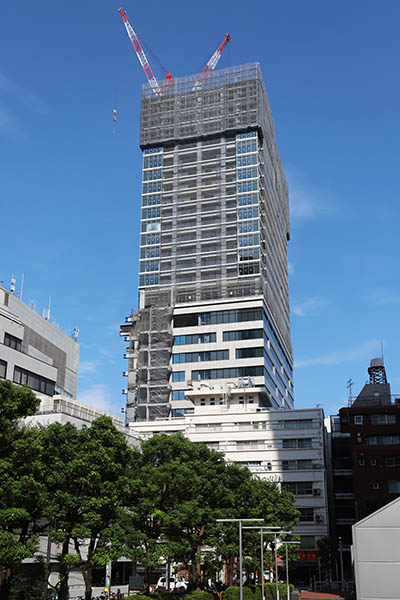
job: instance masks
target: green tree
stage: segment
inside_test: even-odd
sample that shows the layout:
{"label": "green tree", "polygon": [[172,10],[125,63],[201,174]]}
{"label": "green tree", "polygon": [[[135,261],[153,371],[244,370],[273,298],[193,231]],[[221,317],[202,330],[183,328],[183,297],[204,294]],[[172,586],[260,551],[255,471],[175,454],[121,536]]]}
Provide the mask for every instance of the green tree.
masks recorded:
{"label": "green tree", "polygon": [[68,574],[73,567],[81,569],[85,584],[85,599],[90,600],[92,591],[92,568],[96,566],[105,566],[107,562],[123,555],[125,547],[124,514],[124,506],[125,498],[129,497],[132,478],[130,471],[134,453],[128,446],[124,435],[115,428],[110,418],[103,416],[94,422],[91,427],[79,430],[71,424],[62,425],[58,424],[51,425],[42,431],[49,497],[45,513],[49,521],[49,534],[52,540],[62,545],[60,556],[60,580],[59,599],[63,600],[67,599],[67,588]]}
{"label": "green tree", "polygon": [[218,517],[231,492],[224,484],[226,465],[221,454],[208,449],[204,444],[193,443],[180,434],[169,436],[164,434],[154,436],[143,443],[137,467],[130,508],[134,533],[131,538],[132,555],[146,568],[145,579],[148,588],[152,570],[168,560],[182,562],[187,566],[191,581],[196,584],[200,579],[201,550],[207,541],[208,526]]}
{"label": "green tree", "polygon": [[0,597],[5,598],[9,597],[12,574],[12,566],[33,555],[38,547],[39,520],[46,501],[46,491],[43,475],[43,466],[41,460],[41,439],[37,429],[28,429],[21,424],[21,418],[35,414],[40,401],[28,388],[16,386],[8,381],[0,381]]}

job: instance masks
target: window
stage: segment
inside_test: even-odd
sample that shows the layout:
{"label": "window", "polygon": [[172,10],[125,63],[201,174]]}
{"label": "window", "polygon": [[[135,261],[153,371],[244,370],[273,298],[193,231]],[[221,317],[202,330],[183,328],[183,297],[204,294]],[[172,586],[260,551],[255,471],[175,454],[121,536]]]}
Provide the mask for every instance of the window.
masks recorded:
{"label": "window", "polygon": [[354,418],[354,424],[357,425],[362,425],[363,423],[363,416],[361,415],[355,415]]}
{"label": "window", "polygon": [[283,439],[283,442],[282,447],[286,449],[291,448],[312,448],[312,439],[310,438],[301,438],[299,439]]}
{"label": "window", "polygon": [[49,396],[53,396],[55,391],[55,382],[48,379],[44,377],[26,370],[15,365],[14,369],[14,373],[13,382],[21,385],[25,385],[36,391],[38,391],[44,394]]}
{"label": "window", "polygon": [[4,345],[16,350],[21,351],[22,340],[8,333],[4,333]]}
{"label": "window", "polygon": [[391,493],[400,493],[400,481],[396,480],[391,480],[389,481],[388,482],[388,492]]}
{"label": "window", "polygon": [[263,329],[252,329],[248,330],[229,331],[223,332],[223,341],[231,341],[246,340],[262,338],[263,336]]}
{"label": "window", "polygon": [[197,362],[210,361],[229,360],[229,350],[218,350],[216,351],[193,352],[185,353],[176,353],[172,355],[173,363],[180,363]]}
{"label": "window", "polygon": [[283,460],[282,463],[282,470],[286,471],[287,470],[308,470],[313,468],[313,464],[311,459],[298,460],[294,459],[292,460]]}
{"label": "window", "polygon": [[364,465],[365,467],[365,459],[363,458],[359,458],[358,462],[359,466],[363,467]]}
{"label": "window", "polygon": [[216,343],[216,333],[204,333],[206,334],[183,335],[174,337],[174,345],[182,345],[202,343]]}
{"label": "window", "polygon": [[312,482],[301,481],[299,482],[283,482],[283,488],[288,491],[296,495],[302,496],[307,495],[313,496],[313,486]]}
{"label": "window", "polygon": [[383,424],[396,424],[396,415],[394,414],[374,414],[376,415],[371,415],[371,423],[374,424],[378,425]]}
{"label": "window", "polygon": [[241,441],[237,441],[236,446],[237,449],[264,449],[265,447],[265,440],[243,440]]}
{"label": "window", "polygon": [[376,466],[376,460],[377,459],[373,458],[371,459],[370,460],[370,465],[372,466]]}
{"label": "window", "polygon": [[234,378],[263,376],[264,370],[262,366],[249,366],[247,367],[236,367],[215,369],[199,370],[193,370],[191,374],[192,379],[196,381],[204,380]]}
{"label": "window", "polygon": [[0,360],[0,378],[6,378],[7,368],[7,362],[3,360]]}
{"label": "window", "polygon": [[184,418],[185,414],[185,410],[183,409],[172,409],[171,414],[172,418]]}
{"label": "window", "polygon": [[172,400],[184,400],[185,398],[185,390],[173,390],[172,393]]}
{"label": "window", "polygon": [[379,482],[375,482],[377,481],[373,482],[373,488],[374,490],[378,490],[380,486],[379,487]]}
{"label": "window", "polygon": [[236,358],[239,359],[253,358],[258,357],[262,357],[264,352],[263,347],[254,347],[250,348],[244,348],[236,349]]}
{"label": "window", "polygon": [[183,371],[176,371],[172,373],[172,381],[175,382],[184,382],[185,380],[185,372]]}
{"label": "window", "polygon": [[240,167],[246,166],[253,165],[257,164],[258,160],[257,159],[257,155],[255,154],[250,154],[252,155],[242,156],[237,158],[237,166]]}
{"label": "window", "polygon": [[314,512],[313,508],[299,508],[300,513],[299,518],[299,522],[313,522],[314,520]]}
{"label": "window", "polygon": [[313,424],[312,419],[288,419],[290,420],[286,420],[278,422],[283,429],[292,429],[309,428],[313,426]]}
{"label": "window", "polygon": [[379,435],[375,436],[367,436],[367,443],[370,445],[395,445],[400,444],[400,436],[398,435]]}

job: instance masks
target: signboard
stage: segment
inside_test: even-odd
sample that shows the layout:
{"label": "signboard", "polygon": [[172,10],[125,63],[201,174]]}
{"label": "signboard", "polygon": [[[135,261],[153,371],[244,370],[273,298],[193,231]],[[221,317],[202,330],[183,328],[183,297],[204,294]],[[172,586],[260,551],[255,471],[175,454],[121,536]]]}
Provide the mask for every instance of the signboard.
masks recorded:
{"label": "signboard", "polygon": [[301,561],[310,561],[317,562],[318,560],[318,552],[315,550],[299,550],[298,552],[297,550],[298,560]]}

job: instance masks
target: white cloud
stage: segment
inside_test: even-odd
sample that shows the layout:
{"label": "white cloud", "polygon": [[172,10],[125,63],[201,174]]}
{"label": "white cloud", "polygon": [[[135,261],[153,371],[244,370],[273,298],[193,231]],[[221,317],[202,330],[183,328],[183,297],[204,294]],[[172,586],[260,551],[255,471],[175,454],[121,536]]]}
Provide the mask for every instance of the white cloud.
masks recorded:
{"label": "white cloud", "polygon": [[111,399],[111,395],[108,388],[105,384],[94,384],[84,389],[79,395],[78,393],[77,401],[83,404],[91,406],[103,411],[108,412],[115,412],[112,403]]}
{"label": "white cloud", "polygon": [[294,264],[290,261],[288,261],[288,273],[289,275],[293,275],[295,272],[295,268]]}
{"label": "white cloud", "polygon": [[380,340],[370,340],[349,349],[340,350],[330,353],[318,356],[314,358],[295,361],[295,368],[303,368],[313,366],[331,366],[359,360],[366,360],[371,358],[375,355],[380,355]]}
{"label": "white cloud", "polygon": [[291,220],[295,223],[316,218],[322,215],[332,211],[332,204],[330,200],[331,194],[328,190],[324,189],[320,186],[309,181],[305,173],[298,170],[288,169],[286,173],[289,189],[290,212]]}
{"label": "white cloud", "polygon": [[371,303],[375,305],[379,305],[383,306],[384,305],[395,304],[400,303],[400,293],[393,290],[385,289],[377,289],[367,294],[366,299]]}
{"label": "white cloud", "polygon": [[79,365],[79,375],[81,376],[93,373],[97,371],[99,365],[99,361],[81,361]]}
{"label": "white cloud", "polygon": [[9,94],[17,101],[26,106],[33,112],[40,115],[47,115],[47,108],[41,100],[30,91],[9,79],[4,74],[0,72],[0,92],[2,96]]}
{"label": "white cloud", "polygon": [[295,304],[292,307],[292,314],[302,317],[307,316],[315,311],[319,307],[327,304],[327,302],[317,297],[312,297],[307,299],[301,303]]}

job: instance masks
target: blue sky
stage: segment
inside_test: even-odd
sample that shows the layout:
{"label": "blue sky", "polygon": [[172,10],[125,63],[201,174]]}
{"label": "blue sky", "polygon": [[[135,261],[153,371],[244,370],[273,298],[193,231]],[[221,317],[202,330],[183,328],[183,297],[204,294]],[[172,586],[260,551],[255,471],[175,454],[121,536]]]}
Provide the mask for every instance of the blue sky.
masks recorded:
{"label": "blue sky", "polygon": [[[292,236],[289,246],[296,407],[303,408],[320,404],[329,415],[347,401],[346,381],[352,376],[357,393],[366,379],[369,359],[380,354],[383,341],[386,367],[393,393],[400,393],[399,344],[399,318],[400,298],[398,237],[399,163],[399,35],[400,3],[396,0],[341,0],[330,3],[318,0],[240,1],[169,2],[125,0],[124,7],[134,25],[157,57],[177,76],[199,72],[227,31],[233,37],[220,62],[221,67],[258,60],[262,66],[277,131],[278,144],[290,188]],[[3,3],[0,12],[0,227],[0,279],[8,286],[11,275],[25,276],[23,299],[42,311],[51,295],[52,319],[68,334],[76,324],[80,327],[81,367],[78,399],[118,413],[123,404],[124,343],[119,338],[118,325],[136,304],[140,191],[140,151],[138,145],[140,88],[145,79],[117,11],[119,4],[106,0]],[[118,109],[117,133],[112,134],[112,108]]]}

